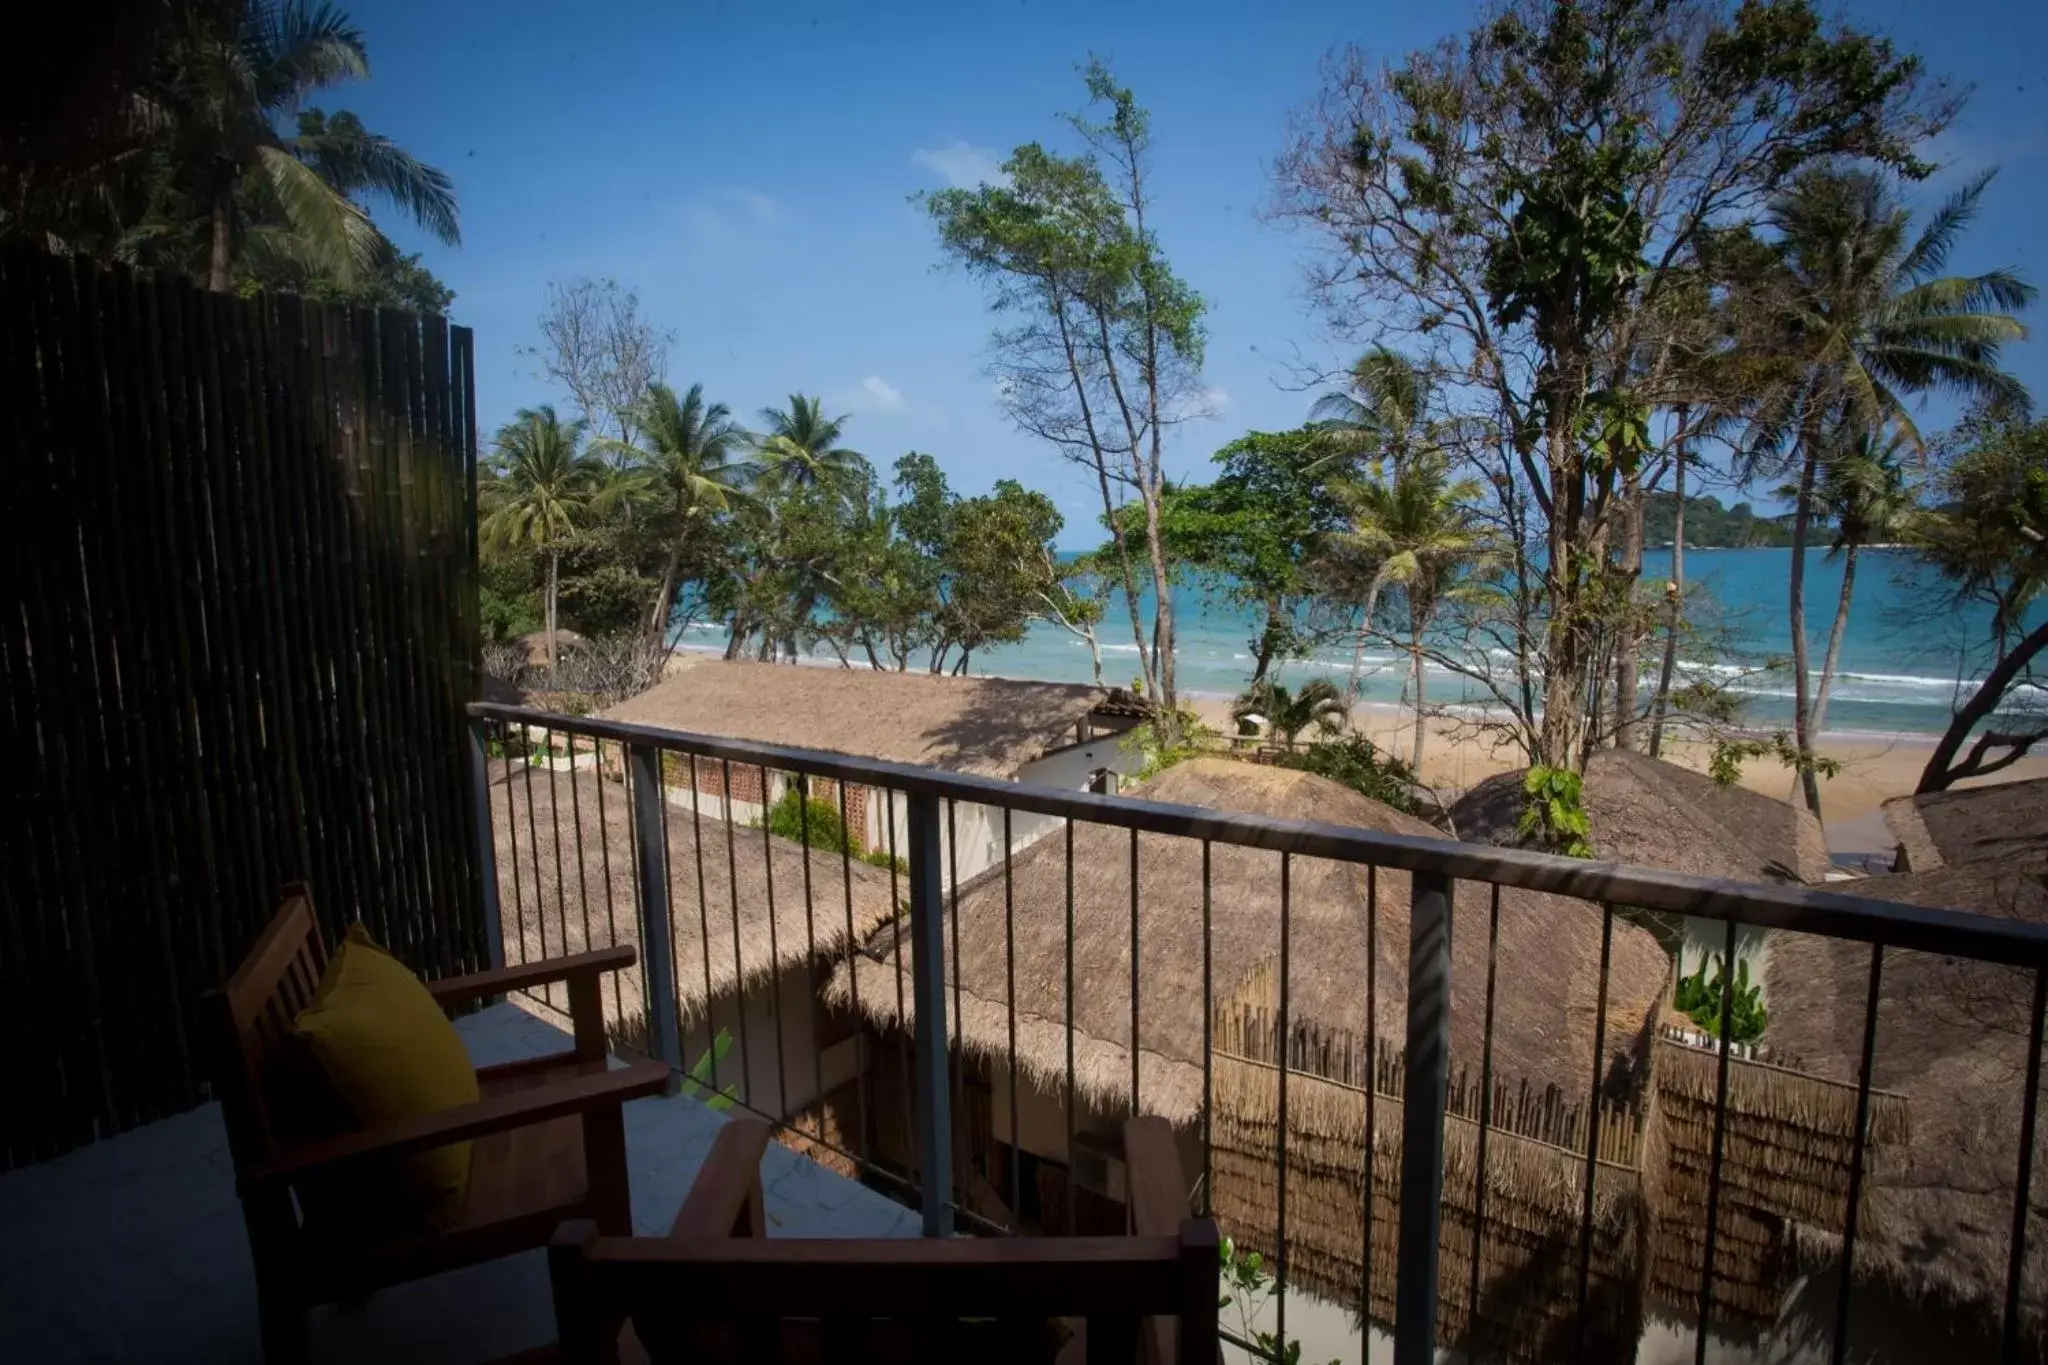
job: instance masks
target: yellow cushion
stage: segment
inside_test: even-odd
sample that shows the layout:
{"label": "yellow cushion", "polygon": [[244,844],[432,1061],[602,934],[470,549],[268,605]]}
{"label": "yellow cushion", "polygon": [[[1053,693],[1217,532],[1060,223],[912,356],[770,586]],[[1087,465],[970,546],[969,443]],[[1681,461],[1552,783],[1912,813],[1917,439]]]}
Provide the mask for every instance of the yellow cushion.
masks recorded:
{"label": "yellow cushion", "polygon": [[[449,1019],[412,972],[374,942],[364,927],[358,923],[330,959],[312,1002],[296,1018],[294,1030],[359,1125],[368,1127],[478,1101],[479,1090],[472,1061]],[[466,1141],[424,1151],[387,1167],[367,1169],[356,1185],[373,1182],[378,1188],[357,1188],[349,1197],[361,1200],[357,1210],[406,1208],[429,1223],[445,1223],[460,1210],[468,1182],[471,1144]]]}

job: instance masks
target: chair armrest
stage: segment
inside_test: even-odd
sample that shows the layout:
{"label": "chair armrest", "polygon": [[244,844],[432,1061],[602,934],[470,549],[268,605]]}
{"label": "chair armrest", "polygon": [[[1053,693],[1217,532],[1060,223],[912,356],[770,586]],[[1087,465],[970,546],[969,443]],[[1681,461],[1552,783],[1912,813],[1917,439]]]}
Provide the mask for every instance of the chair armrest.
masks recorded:
{"label": "chair armrest", "polygon": [[491,1133],[621,1104],[625,1101],[661,1092],[671,1078],[666,1063],[649,1062],[612,1070],[592,1061],[588,1070],[551,1084],[494,1095],[469,1104],[385,1124],[294,1149],[273,1160],[238,1174],[238,1189],[245,1192],[370,1159],[389,1159]]}
{"label": "chair armrest", "polygon": [[669,1232],[670,1237],[696,1238],[765,1237],[765,1215],[761,1186],[761,1162],[771,1134],[770,1124],[754,1117],[730,1120],[717,1134],[713,1148],[696,1174]]}
{"label": "chair armrest", "polygon": [[637,949],[630,944],[570,956],[540,961],[428,982],[425,986],[436,1001],[445,1006],[566,979],[580,973],[595,974],[633,966],[637,960]]}

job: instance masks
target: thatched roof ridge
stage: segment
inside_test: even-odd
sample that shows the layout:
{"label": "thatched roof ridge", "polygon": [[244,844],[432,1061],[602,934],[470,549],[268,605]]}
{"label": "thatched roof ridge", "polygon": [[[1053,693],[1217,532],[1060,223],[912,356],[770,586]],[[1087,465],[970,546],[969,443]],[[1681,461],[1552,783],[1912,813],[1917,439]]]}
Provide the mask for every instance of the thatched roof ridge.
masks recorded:
{"label": "thatched roof ridge", "polygon": [[[1785,802],[1738,786],[1721,786],[1702,773],[1630,750],[1598,750],[1584,772],[1584,802],[1592,828],[1591,843],[1601,858],[1720,879],[1819,883],[1831,868],[1823,832],[1812,815]],[[1516,828],[1524,805],[1525,769],[1492,776],[1466,792],[1449,810],[1458,839],[1516,847],[1522,840]]]}
{"label": "thatched roof ridge", "polygon": [[[1055,1091],[1067,1077],[1067,868],[1064,839],[1055,834],[1016,856],[1007,884],[1000,871],[960,894],[957,939],[964,962],[948,964],[949,1003],[957,968],[961,1018],[954,1030],[970,1049],[995,1058],[1009,1055],[1010,1003],[1006,893],[1014,905],[1016,1047],[1020,1066]],[[1365,1035],[1369,895],[1377,896],[1375,1030],[1382,1041],[1404,1037],[1410,889],[1407,873],[1299,857],[1289,867],[1289,1020]],[[1591,1087],[1602,917],[1595,905],[1510,889],[1502,893],[1494,1045],[1495,1075]],[[1140,1107],[1178,1121],[1191,1120],[1200,1109],[1204,984],[1203,846],[1196,839],[1137,835]],[[1132,834],[1078,822],[1073,833],[1074,1084],[1097,1102],[1128,1103],[1131,1084]],[[1178,765],[1142,789],[1150,799],[1429,837],[1430,827],[1324,778],[1286,769],[1205,757]],[[1216,1000],[1231,999],[1240,984],[1277,970],[1280,953],[1280,854],[1219,844],[1210,849],[1209,977]],[[1635,1054],[1665,996],[1668,961],[1650,934],[1618,918],[1614,923],[1607,1011],[1609,1077]],[[1453,1063],[1478,1072],[1484,1031],[1489,887],[1460,882],[1453,929]],[[897,1023],[898,980],[909,1012],[909,952],[906,944],[879,961],[858,957],[860,1007],[881,1023]],[[830,986],[835,1000],[850,995],[843,969]]]}
{"label": "thatched roof ridge", "polygon": [[686,656],[674,662],[664,682],[601,713],[611,719],[728,738],[794,746],[1006,778],[1044,753],[1076,742],[1076,724],[1110,700],[1105,689],[1087,685],[759,663]]}
{"label": "thatched roof ridge", "polygon": [[[845,949],[850,914],[856,942],[893,916],[888,871],[789,840],[671,806],[665,813],[676,990],[686,1015],[703,1009],[710,998],[762,982],[784,968]],[[572,771],[522,766],[493,773],[489,788],[501,916],[508,938],[517,925],[529,959],[639,941],[628,788],[585,767]],[[630,1017],[642,995],[638,967],[628,970],[621,996]]]}
{"label": "thatched roof ridge", "polygon": [[[1874,1085],[1906,1095],[1911,1129],[1899,1161],[1871,1171],[1869,1213],[1856,1252],[1856,1270],[1917,1304],[1966,1311],[1994,1327],[2003,1309],[2033,980],[2026,971],[1919,952],[1887,951],[1884,959],[1873,1070]],[[1853,1082],[1859,1073],[1871,954],[1867,945],[1794,934],[1775,935],[1765,970],[1772,1010],[1764,1041],[1815,1075]],[[2048,861],[2016,859],[2010,862],[1977,862],[1929,872],[1864,879],[1857,884],[1859,895],[2048,923]],[[2048,1302],[2048,1260],[2032,1259],[2023,1294],[2035,1337]],[[1831,1244],[1829,1236],[1802,1225],[1798,1246],[1818,1256]],[[2045,1235],[2036,1213],[2029,1243]]]}
{"label": "thatched roof ridge", "polygon": [[1946,865],[2048,852],[2048,777],[1896,797],[1884,803],[1884,819],[1902,851],[1901,871],[1931,871]]}

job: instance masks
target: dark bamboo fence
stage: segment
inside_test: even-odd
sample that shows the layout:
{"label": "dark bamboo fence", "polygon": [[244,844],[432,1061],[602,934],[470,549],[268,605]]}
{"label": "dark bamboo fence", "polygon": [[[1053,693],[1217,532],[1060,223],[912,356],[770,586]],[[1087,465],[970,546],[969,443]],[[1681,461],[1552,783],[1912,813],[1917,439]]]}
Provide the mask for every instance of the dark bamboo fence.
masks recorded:
{"label": "dark bamboo fence", "polygon": [[189,1107],[204,1097],[205,1068],[194,1007],[254,940],[288,880],[309,880],[328,936],[359,919],[413,967],[436,976],[483,963],[480,884],[471,835],[464,706],[478,687],[473,363],[470,333],[434,317],[210,294],[185,281],[13,250],[0,253],[0,442],[4,450],[11,600],[0,629],[6,683],[5,760],[14,796],[0,842],[0,1161],[15,1166]]}

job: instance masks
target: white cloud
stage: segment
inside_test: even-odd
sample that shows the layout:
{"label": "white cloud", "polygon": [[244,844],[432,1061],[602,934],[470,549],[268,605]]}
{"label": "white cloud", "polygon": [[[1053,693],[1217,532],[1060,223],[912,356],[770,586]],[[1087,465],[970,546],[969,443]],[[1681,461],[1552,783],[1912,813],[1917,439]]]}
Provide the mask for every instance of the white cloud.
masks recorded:
{"label": "white cloud", "polygon": [[868,376],[861,381],[860,389],[870,398],[872,407],[881,410],[901,410],[906,406],[902,392],[878,376]]}
{"label": "white cloud", "polygon": [[1000,158],[996,152],[957,139],[941,147],[916,149],[911,156],[912,163],[932,171],[956,188],[973,188],[985,183],[1008,184],[1008,179],[1000,170]]}
{"label": "white cloud", "polygon": [[1170,420],[1177,422],[1186,422],[1202,420],[1218,420],[1231,404],[1231,398],[1228,392],[1220,387],[1208,387],[1188,395],[1169,408]]}
{"label": "white cloud", "polygon": [[675,211],[676,220],[693,236],[702,242],[717,245],[744,245],[750,243],[760,226],[780,222],[784,215],[781,205],[772,197],[762,192],[741,187],[731,187],[693,198]]}

